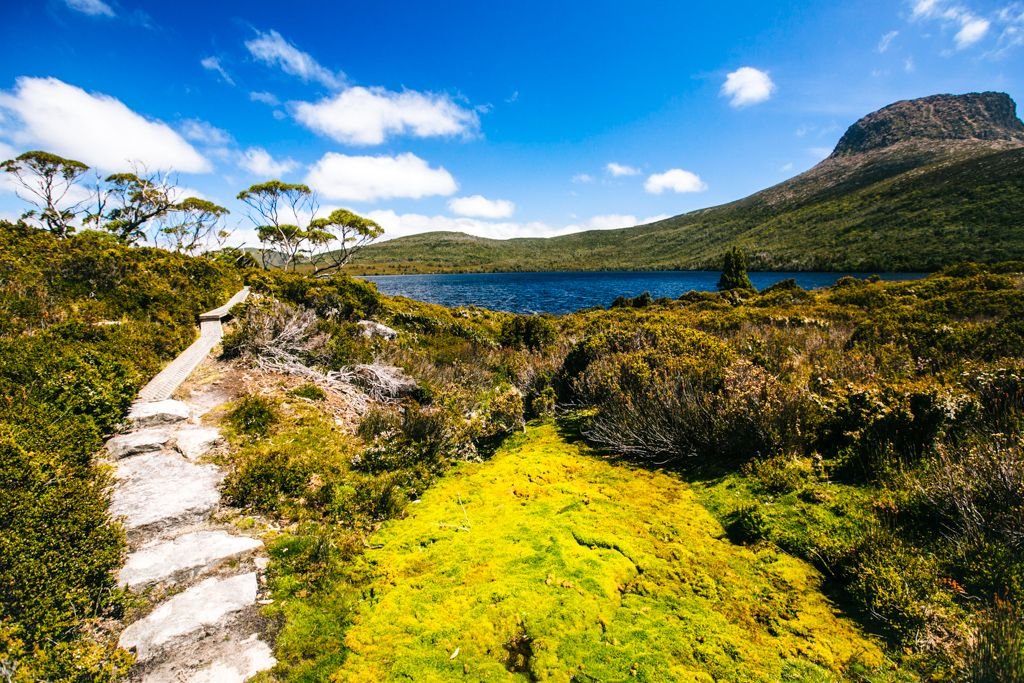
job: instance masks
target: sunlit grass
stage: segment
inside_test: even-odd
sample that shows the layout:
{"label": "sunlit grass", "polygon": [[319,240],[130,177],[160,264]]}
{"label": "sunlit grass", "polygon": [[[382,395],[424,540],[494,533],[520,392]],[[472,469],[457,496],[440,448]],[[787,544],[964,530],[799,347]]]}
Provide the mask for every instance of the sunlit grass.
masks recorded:
{"label": "sunlit grass", "polygon": [[835,680],[857,671],[885,668],[880,646],[840,616],[819,590],[820,576],[808,565],[770,548],[734,546],[687,486],[674,476],[613,464],[563,440],[553,426],[533,427],[486,463],[465,465],[430,489],[403,520],[391,522],[369,540],[376,548],[364,556],[371,573],[344,643],[352,651],[331,680],[613,680],[679,681],[694,680]]}

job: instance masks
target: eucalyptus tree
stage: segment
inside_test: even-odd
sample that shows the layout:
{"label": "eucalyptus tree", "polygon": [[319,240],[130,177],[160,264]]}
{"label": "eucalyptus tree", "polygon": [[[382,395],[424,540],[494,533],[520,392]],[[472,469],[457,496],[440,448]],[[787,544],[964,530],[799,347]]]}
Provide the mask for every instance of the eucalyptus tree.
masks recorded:
{"label": "eucalyptus tree", "polygon": [[309,235],[307,228],[301,227],[300,223],[307,223],[316,212],[317,202],[312,190],[307,185],[285,183],[277,179],[253,185],[238,194],[237,198],[249,207],[248,217],[254,223],[260,243],[269,246],[260,249],[261,263],[264,268],[268,268],[268,258],[275,250],[282,256],[284,269],[294,270],[301,250]]}
{"label": "eucalyptus tree", "polygon": [[82,197],[76,197],[76,184],[89,169],[86,164],[43,151],[28,151],[13,159],[2,162],[0,169],[12,176],[20,188],[16,190],[18,197],[37,207],[24,213],[21,218],[37,221],[43,227],[58,237],[65,238],[74,232],[74,221],[86,200]]}
{"label": "eucalyptus tree", "polygon": [[311,257],[311,261],[314,265],[314,274],[323,274],[337,271],[349,262],[355,253],[383,234],[383,228],[375,222],[345,209],[337,209],[324,218],[313,219],[310,224],[310,240],[316,251]]}
{"label": "eucalyptus tree", "polygon": [[101,190],[103,196],[98,202],[99,210],[88,218],[124,242],[133,244],[146,238],[146,229],[150,222],[162,219],[177,208],[178,184],[168,175],[160,172],[150,173],[137,166],[134,171],[112,174],[105,179],[106,187]]}
{"label": "eucalyptus tree", "polygon": [[228,209],[207,200],[193,197],[188,197],[174,205],[163,221],[159,230],[157,242],[162,243],[174,251],[191,254],[200,249],[212,246],[222,247],[230,233],[220,228],[221,219],[229,213]]}
{"label": "eucalyptus tree", "polygon": [[255,225],[258,238],[264,246],[260,251],[263,268],[273,265],[271,254],[275,252],[281,256],[283,268],[294,271],[301,261],[309,263],[314,274],[328,274],[336,271],[346,264],[357,251],[384,233],[377,223],[345,209],[336,209],[324,217],[317,217],[318,201],[309,186],[272,180],[254,185],[238,194],[237,198],[250,208],[249,218]]}

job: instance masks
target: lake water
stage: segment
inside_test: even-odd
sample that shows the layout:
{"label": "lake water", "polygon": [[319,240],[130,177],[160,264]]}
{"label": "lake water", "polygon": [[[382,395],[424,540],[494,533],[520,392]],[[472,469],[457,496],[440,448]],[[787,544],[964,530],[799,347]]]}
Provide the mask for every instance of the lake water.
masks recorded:
{"label": "lake water", "polygon": [[[474,305],[491,309],[524,313],[542,312],[559,314],[595,306],[608,306],[618,295],[636,296],[646,291],[656,298],[667,297],[675,298],[688,291],[715,291],[720,272],[714,271],[648,271],[644,272],[554,272],[372,276],[363,278],[375,283],[381,292],[449,306],[463,306]],[[864,278],[866,273],[800,272],[750,272],[749,276],[756,287],[762,289],[783,279],[794,278],[801,287],[808,289],[830,286],[846,274]],[[918,273],[879,274],[885,280],[916,279],[925,275]]]}

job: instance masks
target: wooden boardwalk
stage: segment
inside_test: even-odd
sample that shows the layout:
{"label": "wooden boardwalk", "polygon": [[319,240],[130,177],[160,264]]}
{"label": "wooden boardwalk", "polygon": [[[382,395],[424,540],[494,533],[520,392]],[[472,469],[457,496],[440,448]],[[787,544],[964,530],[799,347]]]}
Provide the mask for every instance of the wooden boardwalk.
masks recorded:
{"label": "wooden boardwalk", "polygon": [[249,293],[249,288],[245,287],[234,295],[226,304],[200,315],[200,334],[196,341],[169,364],[144,387],[139,392],[137,401],[158,401],[170,398],[173,393],[208,355],[213,348],[220,342],[223,336],[222,320],[227,317],[232,307],[246,299]]}

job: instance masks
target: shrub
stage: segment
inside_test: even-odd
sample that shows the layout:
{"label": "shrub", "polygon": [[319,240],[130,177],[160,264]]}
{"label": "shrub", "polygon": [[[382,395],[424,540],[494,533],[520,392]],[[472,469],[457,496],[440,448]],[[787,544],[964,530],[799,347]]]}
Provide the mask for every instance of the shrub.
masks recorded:
{"label": "shrub", "polygon": [[760,507],[756,505],[748,505],[739,508],[727,515],[725,529],[730,540],[737,543],[754,543],[768,538],[769,523]]}
{"label": "shrub", "polygon": [[797,491],[813,478],[813,470],[810,459],[800,458],[789,455],[778,455],[765,459],[752,460],[744,467],[744,471],[755,478],[768,493],[782,494]]}
{"label": "shrub", "polygon": [[540,315],[512,315],[503,322],[499,335],[499,343],[504,346],[512,348],[525,348],[531,351],[538,352],[543,351],[552,344],[556,336],[556,328],[550,316]]}
{"label": "shrub", "polygon": [[[602,446],[622,455],[677,461],[684,458],[747,458],[801,446],[800,432],[808,404],[800,390],[784,385],[760,368],[744,360],[728,360],[731,354],[727,347],[710,336],[690,331],[689,350],[681,339],[676,340],[676,353],[656,347],[636,351],[612,353],[593,360],[572,381],[572,392],[578,400],[597,409],[583,431],[587,437]],[[570,354],[566,364],[582,362]]]}
{"label": "shrub", "polygon": [[373,284],[340,274],[334,274],[326,278],[315,278],[278,270],[250,271],[247,275],[247,282],[255,292],[269,295],[293,305],[314,310],[319,317],[334,321],[356,321],[374,316],[381,309],[381,298]]}
{"label": "shrub", "polygon": [[442,406],[425,407],[411,402],[402,408],[401,415],[384,409],[370,410],[359,426],[359,435],[367,442],[367,446],[352,462],[353,469],[370,473],[394,472],[408,468],[418,468],[432,476],[444,470],[451,461],[465,456],[467,445],[461,418]]}
{"label": "shrub", "polygon": [[270,399],[253,395],[249,395],[242,398],[228,414],[227,418],[229,423],[237,432],[251,436],[266,436],[271,428],[278,420],[277,408]]}
{"label": "shrub", "polygon": [[983,616],[975,637],[967,651],[966,662],[959,680],[965,683],[995,683],[1024,680],[1024,615],[1020,607],[1009,601],[997,599],[994,605]]}
{"label": "shrub", "polygon": [[237,507],[265,514],[283,514],[282,502],[286,499],[299,496],[305,491],[310,473],[304,465],[294,460],[285,452],[278,450],[269,450],[246,460],[226,478],[223,489],[227,500]]}
{"label": "shrub", "polygon": [[515,387],[508,384],[502,384],[487,392],[483,398],[474,420],[470,427],[474,442],[478,449],[492,450],[507,436],[516,431],[520,431],[525,427],[523,394]]}
{"label": "shrub", "polygon": [[618,296],[611,304],[611,308],[645,308],[651,305],[654,301],[649,292],[645,292],[635,297]]}
{"label": "shrub", "polygon": [[941,438],[957,433],[958,429],[969,424],[977,407],[970,396],[937,387],[888,385],[880,387],[848,387],[831,392],[823,401],[825,415],[815,446],[824,453],[840,456],[839,472],[850,477],[876,479],[896,468],[911,465],[933,450]]}
{"label": "shrub", "polygon": [[326,392],[320,387],[311,383],[306,383],[289,391],[288,395],[318,402],[326,399]]}

